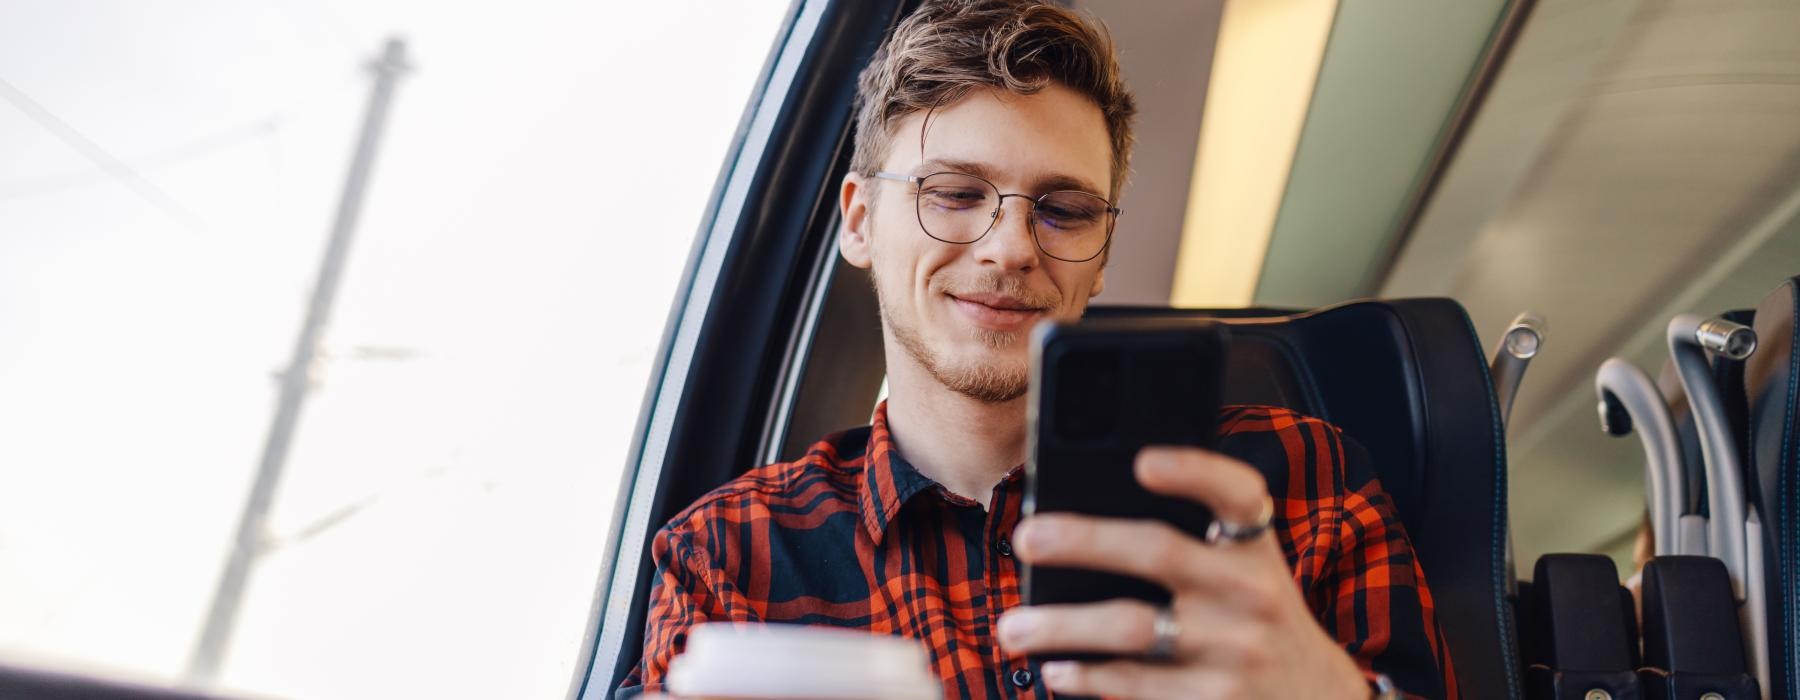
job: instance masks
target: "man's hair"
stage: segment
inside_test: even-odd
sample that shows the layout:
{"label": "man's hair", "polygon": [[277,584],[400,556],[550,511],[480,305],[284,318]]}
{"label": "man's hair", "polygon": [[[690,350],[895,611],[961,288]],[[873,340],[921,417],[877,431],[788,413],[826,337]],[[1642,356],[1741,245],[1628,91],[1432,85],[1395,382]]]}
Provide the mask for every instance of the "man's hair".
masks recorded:
{"label": "man's hair", "polygon": [[1056,82],[1094,101],[1104,116],[1112,147],[1111,197],[1116,198],[1126,177],[1133,140],[1134,99],[1123,81],[1110,35],[1102,25],[1046,0],[929,0],[904,20],[884,42],[860,77],[856,103],[856,132],[852,171],[871,176],[887,158],[895,122],[909,114],[953,103],[980,86],[1031,95]]}

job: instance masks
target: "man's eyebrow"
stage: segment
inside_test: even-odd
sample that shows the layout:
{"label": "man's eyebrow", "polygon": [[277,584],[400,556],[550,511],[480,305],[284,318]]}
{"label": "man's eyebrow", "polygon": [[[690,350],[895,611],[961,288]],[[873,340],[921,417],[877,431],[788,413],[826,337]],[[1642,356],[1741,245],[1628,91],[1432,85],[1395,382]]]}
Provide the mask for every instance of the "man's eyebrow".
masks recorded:
{"label": "man's eyebrow", "polygon": [[972,175],[990,180],[996,179],[996,173],[994,169],[980,162],[941,158],[926,159],[919,164],[916,174],[923,176],[946,171]]}
{"label": "man's eyebrow", "polygon": [[[933,158],[921,162],[915,172],[920,176],[949,171],[972,175],[992,181],[998,179],[997,170],[988,165],[980,162],[946,158]],[[1063,190],[1072,190],[1105,196],[1102,190],[1086,180],[1066,174],[1053,174],[1039,179],[1032,184],[1034,191],[1040,193]]]}
{"label": "man's eyebrow", "polygon": [[1097,195],[1103,198],[1107,196],[1103,190],[1082,179],[1066,175],[1052,175],[1037,182],[1036,185],[1041,191],[1046,192],[1064,190],[1073,190]]}

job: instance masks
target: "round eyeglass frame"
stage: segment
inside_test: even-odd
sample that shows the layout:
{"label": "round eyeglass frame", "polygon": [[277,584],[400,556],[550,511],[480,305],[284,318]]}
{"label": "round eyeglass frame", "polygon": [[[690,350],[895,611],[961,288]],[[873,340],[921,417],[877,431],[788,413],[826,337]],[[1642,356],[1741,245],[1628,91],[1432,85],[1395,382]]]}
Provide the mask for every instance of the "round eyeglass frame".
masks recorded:
{"label": "round eyeglass frame", "polygon": [[[1027,216],[1027,226],[1035,246],[1045,255],[1057,260],[1074,263],[1088,262],[1100,256],[1108,249],[1117,219],[1124,211],[1106,198],[1093,193],[1077,190],[1057,190],[1035,197],[1025,194],[1001,192],[997,185],[982,177],[958,171],[940,171],[921,176],[916,176],[884,171],[873,173],[874,178],[913,184],[917,189],[915,193],[915,216],[923,232],[934,240],[953,245],[971,245],[985,238],[993,229],[998,220],[998,213],[1004,205],[1004,200],[1009,197],[1020,197],[1032,202],[1031,214]],[[983,182],[998,196],[995,208],[991,214],[989,226],[978,236],[968,241],[952,241],[941,238],[931,232],[924,222],[921,210],[922,186],[925,180],[938,175],[954,175],[971,178]],[[1109,213],[1103,243],[1095,253],[1083,259],[1071,259],[1055,255],[1045,248],[1036,230],[1036,214],[1044,199],[1059,193],[1076,194],[1094,197],[1108,204],[1105,210]]]}

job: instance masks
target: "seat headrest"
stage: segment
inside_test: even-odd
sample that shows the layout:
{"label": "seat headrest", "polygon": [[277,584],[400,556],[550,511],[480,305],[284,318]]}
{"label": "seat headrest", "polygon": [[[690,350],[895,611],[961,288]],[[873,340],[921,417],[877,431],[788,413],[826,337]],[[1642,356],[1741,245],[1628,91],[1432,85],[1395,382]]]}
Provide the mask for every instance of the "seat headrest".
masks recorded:
{"label": "seat headrest", "polygon": [[1787,280],[1764,299],[1756,309],[1753,327],[1757,333],[1759,348],[1744,364],[1742,385],[1749,413],[1747,446],[1750,490],[1762,521],[1771,669],[1771,697],[1790,697],[1800,690],[1794,685],[1800,677],[1800,627],[1792,621],[1800,601],[1800,563],[1792,553],[1800,533],[1800,453],[1800,361],[1795,348],[1800,343],[1800,281],[1800,277]]}
{"label": "seat headrest", "polygon": [[1439,618],[1455,662],[1460,685],[1466,688],[1516,689],[1516,668],[1505,597],[1506,495],[1503,432],[1484,352],[1462,307],[1453,300],[1431,298],[1354,302],[1310,312],[1258,316],[1199,309],[1094,307],[1089,316],[1144,314],[1213,318],[1229,324],[1232,339],[1224,397],[1228,403],[1268,404],[1292,409],[1331,422],[1367,450],[1411,538],[1437,603]]}

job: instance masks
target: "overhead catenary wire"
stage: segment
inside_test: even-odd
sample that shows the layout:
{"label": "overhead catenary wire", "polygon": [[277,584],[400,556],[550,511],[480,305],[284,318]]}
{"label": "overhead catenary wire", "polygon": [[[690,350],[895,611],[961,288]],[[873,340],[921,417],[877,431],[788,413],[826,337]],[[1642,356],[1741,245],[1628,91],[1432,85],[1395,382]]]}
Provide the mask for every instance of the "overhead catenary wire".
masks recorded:
{"label": "overhead catenary wire", "polygon": [[[146,170],[176,164],[245,143],[270,138],[287,124],[306,116],[331,99],[344,95],[360,84],[360,75],[347,75],[340,83],[275,111],[208,133],[173,146],[130,158],[110,156],[115,160],[140,174]],[[101,182],[116,175],[99,163],[89,158],[100,169],[78,171],[0,183],[0,201],[34,196]]]}
{"label": "overhead catenary wire", "polygon": [[0,77],[0,97],[11,103],[28,117],[39,124],[82,156],[92,162],[114,179],[185,227],[207,245],[222,250],[226,249],[216,231],[206,220],[139,172],[5,79]]}

